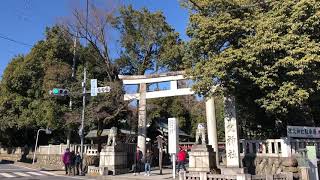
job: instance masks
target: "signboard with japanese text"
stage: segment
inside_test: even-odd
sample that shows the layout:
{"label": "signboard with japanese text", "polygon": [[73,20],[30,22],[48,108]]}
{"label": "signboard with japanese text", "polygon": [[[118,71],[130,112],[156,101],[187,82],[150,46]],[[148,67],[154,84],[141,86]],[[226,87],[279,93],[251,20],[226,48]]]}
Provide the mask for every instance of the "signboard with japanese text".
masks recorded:
{"label": "signboard with japanese text", "polygon": [[234,97],[230,96],[226,96],[224,99],[224,108],[225,110],[224,115],[225,129],[226,149],[226,159],[227,161],[226,166],[229,167],[234,167],[239,168],[240,166],[239,141],[239,137],[237,125],[236,112],[235,105],[235,101]]}
{"label": "signboard with japanese text", "polygon": [[169,153],[177,153],[178,147],[178,126],[177,119],[175,118],[168,118],[168,135],[169,149]]}
{"label": "signboard with japanese text", "polygon": [[287,126],[287,137],[300,138],[320,138],[320,127],[315,127],[297,126]]}

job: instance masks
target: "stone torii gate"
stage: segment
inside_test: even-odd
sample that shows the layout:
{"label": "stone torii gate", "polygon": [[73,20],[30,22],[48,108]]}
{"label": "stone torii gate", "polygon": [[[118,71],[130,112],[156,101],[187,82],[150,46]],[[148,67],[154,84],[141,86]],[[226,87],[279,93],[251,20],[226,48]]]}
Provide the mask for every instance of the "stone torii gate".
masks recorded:
{"label": "stone torii gate", "polygon": [[[146,151],[146,102],[147,98],[148,99],[164,97],[168,97],[186,95],[191,95],[195,93],[189,88],[178,88],[178,80],[187,80],[184,71],[178,71],[176,72],[169,72],[160,74],[144,75],[132,75],[134,76],[119,75],[119,79],[123,80],[123,85],[139,85],[139,92],[131,94],[125,94],[124,97],[125,100],[130,100],[135,99],[139,100],[138,134],[138,145],[143,153],[144,155]],[[234,102],[233,98],[228,98],[228,96],[225,100],[225,108],[228,108],[225,111],[226,141],[227,159],[227,167],[240,167],[239,154],[239,146],[238,148],[239,141],[236,121],[235,114],[235,109]],[[207,126],[208,144],[212,146],[212,147],[216,153],[216,160],[218,160],[218,149],[217,128],[215,114],[215,110],[214,97],[206,98],[206,112]],[[170,88],[167,90],[162,90],[150,92],[147,92],[147,84],[158,83],[161,82],[170,82]]]}
{"label": "stone torii gate", "polygon": [[[127,100],[135,99],[139,100],[139,109],[138,132],[138,145],[141,149],[144,154],[145,150],[146,128],[146,99],[150,99],[155,98],[176,96],[187,95],[191,95],[195,93],[190,88],[178,88],[178,80],[188,80],[184,76],[184,71],[179,71],[177,72],[170,72],[161,74],[145,75],[129,76],[119,75],[119,77],[123,82],[124,85],[139,85],[140,89],[139,88],[139,93],[129,94],[124,94],[124,99]],[[207,118],[208,138],[209,144],[216,150],[218,146],[217,137],[216,124],[215,113],[214,98],[210,98],[206,100],[206,114]],[[170,82],[170,87],[168,90],[164,90],[149,92],[147,92],[147,84],[154,83],[158,83],[160,82]]]}

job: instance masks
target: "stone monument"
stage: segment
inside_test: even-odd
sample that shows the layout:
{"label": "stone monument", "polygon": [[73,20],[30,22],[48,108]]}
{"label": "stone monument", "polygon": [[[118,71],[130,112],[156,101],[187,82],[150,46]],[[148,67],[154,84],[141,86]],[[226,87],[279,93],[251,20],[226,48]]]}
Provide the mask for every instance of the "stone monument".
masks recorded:
{"label": "stone monument", "polygon": [[221,173],[225,175],[229,175],[244,174],[246,170],[246,169],[240,167],[240,160],[239,141],[238,126],[236,116],[235,98],[232,96],[228,95],[224,97],[224,116],[225,128],[226,150],[226,167],[220,167],[221,171]]}
{"label": "stone monument", "polygon": [[196,134],[196,144],[200,144],[200,137],[201,139],[201,144],[205,145],[206,143],[206,127],[205,123],[199,123],[197,127]]}
{"label": "stone monument", "polygon": [[[189,166],[188,171],[193,172],[197,172],[202,173],[200,172],[206,173],[211,171],[216,168],[215,159],[215,155],[211,146],[206,144],[206,128],[204,124],[200,123],[197,128],[196,135],[196,144],[192,146],[191,152],[189,154]],[[201,145],[200,142],[200,137],[201,139]]]}
{"label": "stone monument", "polygon": [[116,127],[113,127],[109,130],[107,142],[107,146],[115,146],[116,144],[117,129]]}
{"label": "stone monument", "polygon": [[118,145],[116,142],[117,133],[117,129],[116,127],[112,127],[109,131],[108,136],[107,146],[100,152],[100,158],[99,167],[102,168],[106,168],[109,172],[111,171],[113,175],[124,173],[128,172],[127,165],[127,153],[122,150],[119,143]]}

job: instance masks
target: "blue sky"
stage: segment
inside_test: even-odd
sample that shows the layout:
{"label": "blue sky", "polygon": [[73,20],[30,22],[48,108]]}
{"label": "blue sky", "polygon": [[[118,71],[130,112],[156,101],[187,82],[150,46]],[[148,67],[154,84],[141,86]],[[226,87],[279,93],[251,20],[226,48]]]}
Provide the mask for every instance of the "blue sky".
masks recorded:
{"label": "blue sky", "polygon": [[[6,66],[15,55],[22,54],[27,54],[30,50],[31,46],[27,46],[30,45],[34,45],[38,41],[44,38],[45,27],[54,25],[61,17],[70,16],[72,8],[75,4],[80,4],[85,5],[85,0],[9,0],[2,0],[0,8],[0,20],[1,24],[0,29],[0,37],[6,37],[29,45],[27,45],[23,45],[0,38],[0,76],[1,76]],[[152,11],[160,10],[164,12],[168,23],[173,26],[174,29],[180,33],[182,39],[187,39],[185,31],[188,21],[188,11],[180,7],[178,0],[122,0],[126,4],[132,4],[136,8],[146,7]],[[88,0],[93,2],[103,1],[110,2],[105,0]]]}

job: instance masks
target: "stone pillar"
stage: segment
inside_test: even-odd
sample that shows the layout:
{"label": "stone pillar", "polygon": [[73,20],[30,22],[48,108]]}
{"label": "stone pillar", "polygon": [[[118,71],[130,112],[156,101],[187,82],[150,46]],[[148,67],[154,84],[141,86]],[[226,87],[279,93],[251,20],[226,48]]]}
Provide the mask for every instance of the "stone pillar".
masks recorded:
{"label": "stone pillar", "polygon": [[215,157],[212,147],[210,145],[198,144],[192,146],[191,152],[189,152],[189,164],[188,171],[191,172],[209,172],[214,169],[216,168],[215,161],[214,163]]}
{"label": "stone pillar", "polygon": [[107,168],[107,170],[112,172],[113,175],[121,174],[123,173],[127,173],[128,171],[128,167],[127,169],[128,163],[127,156],[127,152],[124,152],[122,148],[118,148],[122,146],[106,146],[105,148],[101,150],[100,155],[99,166],[101,170]]}
{"label": "stone pillar", "polygon": [[146,84],[144,83],[142,84],[140,84],[140,88],[139,93],[140,91],[139,108],[138,126],[138,137],[137,144],[144,155],[146,151]]}
{"label": "stone pillar", "polygon": [[291,148],[292,150],[291,145],[290,138],[284,137],[282,137],[281,140],[281,157],[291,157]]}
{"label": "stone pillar", "polygon": [[206,112],[207,126],[208,144],[212,146],[212,147],[215,152],[216,157],[216,161],[217,163],[219,162],[218,147],[217,127],[217,124],[215,114],[215,108],[214,99],[215,98],[211,97],[206,100]]}
{"label": "stone pillar", "polygon": [[227,165],[226,163],[227,168],[240,168],[239,139],[238,129],[236,117],[235,99],[231,96],[226,96],[224,99],[224,113],[225,129],[226,149],[226,155]]}

